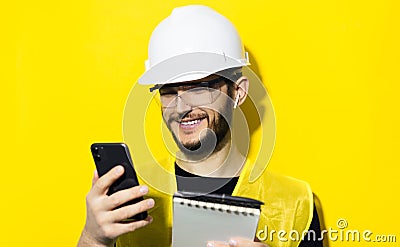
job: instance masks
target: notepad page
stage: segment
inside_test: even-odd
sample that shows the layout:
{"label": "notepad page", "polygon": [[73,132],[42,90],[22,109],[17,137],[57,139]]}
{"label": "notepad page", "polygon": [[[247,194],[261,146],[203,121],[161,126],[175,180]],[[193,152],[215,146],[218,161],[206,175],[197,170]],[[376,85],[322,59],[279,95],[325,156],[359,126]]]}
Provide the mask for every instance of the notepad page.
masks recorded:
{"label": "notepad page", "polygon": [[213,241],[228,242],[231,237],[240,237],[248,239],[254,239],[258,222],[260,211],[259,209],[254,209],[231,206],[219,204],[202,202],[188,203],[181,202],[186,199],[174,198],[173,225],[172,231],[173,237],[173,247],[205,247],[208,241]]}

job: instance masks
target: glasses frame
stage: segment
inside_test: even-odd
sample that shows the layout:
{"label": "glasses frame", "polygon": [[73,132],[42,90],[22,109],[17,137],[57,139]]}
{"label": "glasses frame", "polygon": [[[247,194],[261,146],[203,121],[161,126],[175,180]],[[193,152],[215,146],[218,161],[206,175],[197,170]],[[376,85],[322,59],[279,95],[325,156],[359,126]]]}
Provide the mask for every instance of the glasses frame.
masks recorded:
{"label": "glasses frame", "polygon": [[191,82],[177,83],[161,84],[157,84],[150,88],[149,89],[150,92],[152,92],[156,90],[158,90],[163,87],[171,87],[188,86],[203,84],[216,84],[222,81],[229,80],[224,77],[220,76],[217,78],[209,81]]}
{"label": "glasses frame", "polygon": [[[203,87],[208,88],[214,90],[221,90],[220,86],[216,87],[216,85],[220,84],[222,82],[227,83],[228,78],[227,80],[225,77],[219,76],[219,77],[209,81],[190,82],[180,83],[162,84],[158,84],[150,88],[150,92],[152,92],[155,90],[159,90],[162,88],[175,87],[179,88],[180,87],[188,86],[193,87]],[[193,107],[198,106],[204,104],[194,104],[194,105],[185,101],[185,104],[189,105]],[[176,103],[172,106],[166,106],[164,105],[160,102],[163,108],[171,108],[176,107]],[[170,102],[174,101],[176,102],[177,98],[181,97],[180,95],[176,94],[175,98]],[[219,93],[218,95],[215,99],[208,103],[209,104],[213,103],[219,96]],[[160,97],[162,97],[161,93],[160,92]],[[189,91],[192,89],[188,89]]]}

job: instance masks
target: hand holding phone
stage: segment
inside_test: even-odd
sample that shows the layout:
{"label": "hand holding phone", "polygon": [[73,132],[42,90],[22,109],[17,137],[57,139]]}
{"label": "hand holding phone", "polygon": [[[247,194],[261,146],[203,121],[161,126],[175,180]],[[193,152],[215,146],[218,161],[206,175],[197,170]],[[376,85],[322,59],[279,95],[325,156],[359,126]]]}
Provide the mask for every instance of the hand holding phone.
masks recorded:
{"label": "hand holding phone", "polygon": [[99,178],[98,172],[95,172],[92,182],[92,187],[86,197],[86,222],[78,243],[78,247],[95,246],[113,246],[117,238],[124,234],[146,226],[152,222],[152,217],[150,216],[143,220],[131,221],[125,221],[126,218],[148,210],[154,206],[154,200],[150,198],[146,199],[135,204],[123,207],[117,207],[135,198],[139,198],[148,193],[148,186],[138,186],[117,192],[111,195],[106,195],[110,188],[125,172],[120,165],[113,168],[108,172]]}
{"label": "hand holding phone", "polygon": [[[109,188],[106,195],[111,195],[119,191],[131,188],[139,185],[139,183],[133,165],[127,145],[123,143],[95,143],[91,145],[91,150],[99,177],[103,176],[105,174],[109,171],[116,166],[120,165],[124,167],[124,174],[113,183]],[[145,211],[129,218],[123,221],[142,220],[147,218],[147,211]],[[143,196],[135,199],[125,203],[115,208],[119,208],[137,203],[143,200]]]}

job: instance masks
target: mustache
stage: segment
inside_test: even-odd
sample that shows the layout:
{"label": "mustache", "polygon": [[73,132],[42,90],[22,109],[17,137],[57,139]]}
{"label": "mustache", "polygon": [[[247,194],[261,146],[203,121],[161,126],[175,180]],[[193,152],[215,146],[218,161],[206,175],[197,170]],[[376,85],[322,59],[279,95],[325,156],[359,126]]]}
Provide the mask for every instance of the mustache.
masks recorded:
{"label": "mustache", "polygon": [[208,118],[208,114],[204,112],[198,113],[194,113],[191,111],[187,111],[189,112],[179,113],[175,113],[169,116],[168,121],[168,123],[170,123],[174,121],[179,122],[180,122],[184,119],[193,119]]}

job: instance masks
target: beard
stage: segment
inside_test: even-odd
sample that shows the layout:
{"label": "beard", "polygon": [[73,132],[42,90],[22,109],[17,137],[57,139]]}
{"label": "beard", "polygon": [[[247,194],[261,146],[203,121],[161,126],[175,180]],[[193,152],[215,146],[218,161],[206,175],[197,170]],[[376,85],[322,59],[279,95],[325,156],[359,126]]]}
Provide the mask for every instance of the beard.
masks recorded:
{"label": "beard", "polygon": [[[214,152],[219,150],[223,147],[227,140],[225,137],[230,133],[230,127],[229,123],[231,122],[233,110],[231,107],[227,106],[222,113],[216,111],[216,116],[212,122],[210,122],[210,118],[206,112],[199,114],[194,115],[192,112],[188,112],[181,116],[175,117],[171,117],[167,124],[168,128],[173,136],[175,142],[183,154],[189,156],[198,156],[198,158],[203,158]],[[193,140],[183,143],[171,127],[170,123],[177,120],[185,118],[183,117],[194,118],[204,118],[209,123],[207,128],[202,131],[197,140]],[[203,131],[205,131],[204,135]]]}

